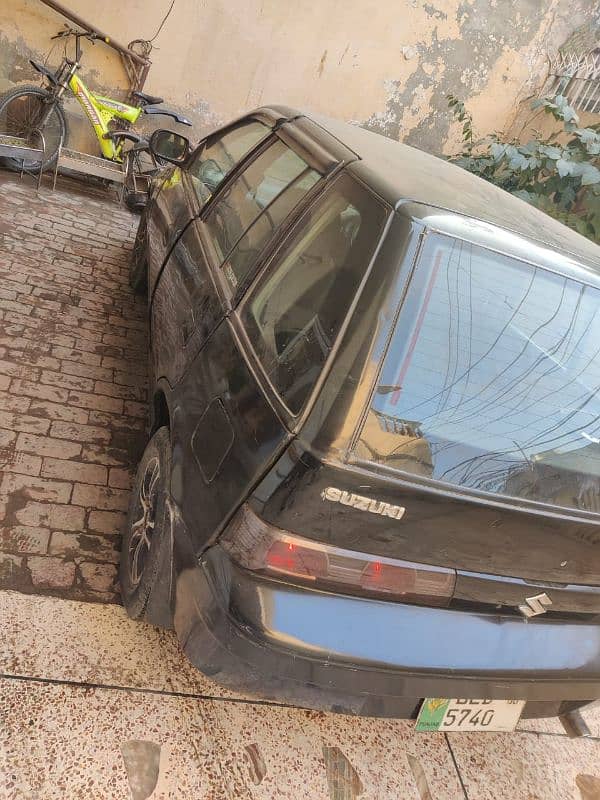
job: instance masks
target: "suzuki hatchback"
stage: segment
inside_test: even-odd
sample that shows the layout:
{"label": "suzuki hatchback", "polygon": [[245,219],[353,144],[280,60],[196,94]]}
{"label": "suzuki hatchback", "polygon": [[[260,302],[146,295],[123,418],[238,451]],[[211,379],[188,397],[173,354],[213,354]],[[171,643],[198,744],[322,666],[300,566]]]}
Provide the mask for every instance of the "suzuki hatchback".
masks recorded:
{"label": "suzuki hatchback", "polygon": [[[151,436],[137,473],[123,546],[121,577],[123,601],[130,616],[174,629],[193,664],[225,686],[304,706],[363,715],[415,717],[427,697],[432,715],[450,698],[467,708],[471,727],[503,728],[503,715],[545,716],[570,712],[600,695],[600,248],[512,196],[443,161],[359,128],[280,107],[264,107],[207,137],[192,151],[180,136],[160,130],[151,137],[155,154],[174,163],[155,185],[140,224],[131,269],[131,284],[149,295]],[[447,729],[461,719],[454,710],[443,718]]]}

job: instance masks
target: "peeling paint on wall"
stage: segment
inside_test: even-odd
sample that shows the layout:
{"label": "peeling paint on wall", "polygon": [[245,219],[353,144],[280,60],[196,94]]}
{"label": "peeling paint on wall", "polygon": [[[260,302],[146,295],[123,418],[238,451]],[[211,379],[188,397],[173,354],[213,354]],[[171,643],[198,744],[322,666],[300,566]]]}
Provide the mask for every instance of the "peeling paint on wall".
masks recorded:
{"label": "peeling paint on wall", "polygon": [[[446,95],[451,92],[464,99],[482,135],[509,125],[523,96],[543,83],[546,51],[559,45],[573,30],[594,15],[598,0],[389,0],[367,7],[357,0],[341,5],[334,0],[322,0],[316,18],[314,2],[277,3],[272,0],[234,0],[226,12],[219,0],[178,0],[157,42],[146,90],[159,95],[194,120],[196,136],[262,103],[277,102],[352,121],[389,136],[437,153],[454,150],[458,130],[447,110]],[[0,6],[0,90],[34,78],[26,59],[44,57],[51,45],[50,36],[62,26],[63,18],[35,0],[4,0]],[[152,35],[164,11],[162,0],[128,0],[125,16],[118,0],[77,0],[77,12],[109,33],[115,32],[123,42]],[[100,43],[85,49],[83,76],[95,90],[119,97],[127,90],[127,80],[119,56]],[[77,137],[96,153],[94,139],[84,140],[84,122]],[[47,61],[53,68],[61,58],[58,47]],[[67,107],[76,122],[77,106]]]}
{"label": "peeling paint on wall", "polygon": [[[419,47],[419,62],[407,81],[391,81],[385,112],[372,115],[365,123],[365,127],[433,152],[442,152],[452,120],[447,108],[447,94],[455,94],[466,100],[483,89],[496,63],[507,51],[511,52],[513,60],[518,58],[518,50],[529,45],[553,3],[549,0],[510,0],[493,9],[487,0],[465,0],[456,7],[455,17],[459,30],[458,36],[445,37],[442,24],[434,26],[430,43]],[[448,18],[439,10],[426,3],[428,14],[441,23]],[[421,107],[417,115],[413,113],[414,103],[428,93],[427,107]]]}

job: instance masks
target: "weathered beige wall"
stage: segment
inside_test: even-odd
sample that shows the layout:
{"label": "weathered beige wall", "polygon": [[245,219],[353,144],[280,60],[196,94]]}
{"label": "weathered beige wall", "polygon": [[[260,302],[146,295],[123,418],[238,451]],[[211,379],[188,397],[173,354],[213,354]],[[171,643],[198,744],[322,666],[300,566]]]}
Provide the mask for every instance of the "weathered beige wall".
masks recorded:
{"label": "weathered beige wall", "polygon": [[[446,94],[454,93],[464,98],[475,117],[478,131],[484,133],[510,124],[519,100],[539,84],[544,71],[545,53],[597,10],[597,0],[353,0],[226,0],[177,0],[152,53],[153,64],[146,87],[193,115],[198,136],[208,127],[265,102],[279,102],[351,120],[434,152],[453,150],[458,132],[447,111]],[[62,25],[62,18],[36,0],[0,0],[0,89],[33,78],[26,59],[47,54],[51,35]],[[170,3],[165,0],[69,0],[71,8],[123,42],[152,36]],[[128,85],[118,55],[102,44],[86,47],[84,79],[107,94]],[[48,59],[53,67],[60,58],[60,44]]]}

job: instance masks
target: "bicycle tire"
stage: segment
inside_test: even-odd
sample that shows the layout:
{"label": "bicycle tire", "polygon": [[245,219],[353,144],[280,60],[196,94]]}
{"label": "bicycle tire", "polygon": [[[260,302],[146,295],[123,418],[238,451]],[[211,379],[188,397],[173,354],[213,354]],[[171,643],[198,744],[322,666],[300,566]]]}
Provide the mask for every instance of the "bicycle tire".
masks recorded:
{"label": "bicycle tire", "polygon": [[[40,161],[23,161],[17,158],[5,157],[0,158],[2,164],[10,169],[20,171],[24,169],[30,172],[37,173],[40,169],[44,171],[54,166],[57,159],[60,147],[66,145],[68,137],[68,127],[66,117],[60,101],[54,100],[52,109],[41,133],[46,135],[46,158]],[[34,119],[21,123],[17,118],[11,119],[8,115],[8,110],[11,103],[20,98],[37,98],[41,100],[50,97],[50,92],[40,87],[31,85],[17,86],[0,96],[0,134],[19,136],[33,140],[32,132],[34,127]],[[49,130],[56,131],[52,137],[47,136]],[[48,126],[52,120],[52,129]]]}

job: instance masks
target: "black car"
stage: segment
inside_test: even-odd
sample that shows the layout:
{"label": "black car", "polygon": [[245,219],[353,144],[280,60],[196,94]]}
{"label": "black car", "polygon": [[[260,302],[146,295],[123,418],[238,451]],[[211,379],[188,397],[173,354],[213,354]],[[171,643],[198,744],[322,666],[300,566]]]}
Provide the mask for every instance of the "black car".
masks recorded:
{"label": "black car", "polygon": [[424,698],[525,700],[524,716],[562,715],[600,696],[600,248],[507,193],[439,159],[348,124],[275,106],[257,110],[204,139],[191,153],[183,137],[160,130],[152,138],[154,152],[175,164],[157,183],[140,224],[131,271],[132,285],[148,293],[151,340],[151,437],[138,469],[123,547],[121,577],[123,600],[129,614],[175,630],[192,663],[225,686],[310,707],[364,715],[414,717]]}

